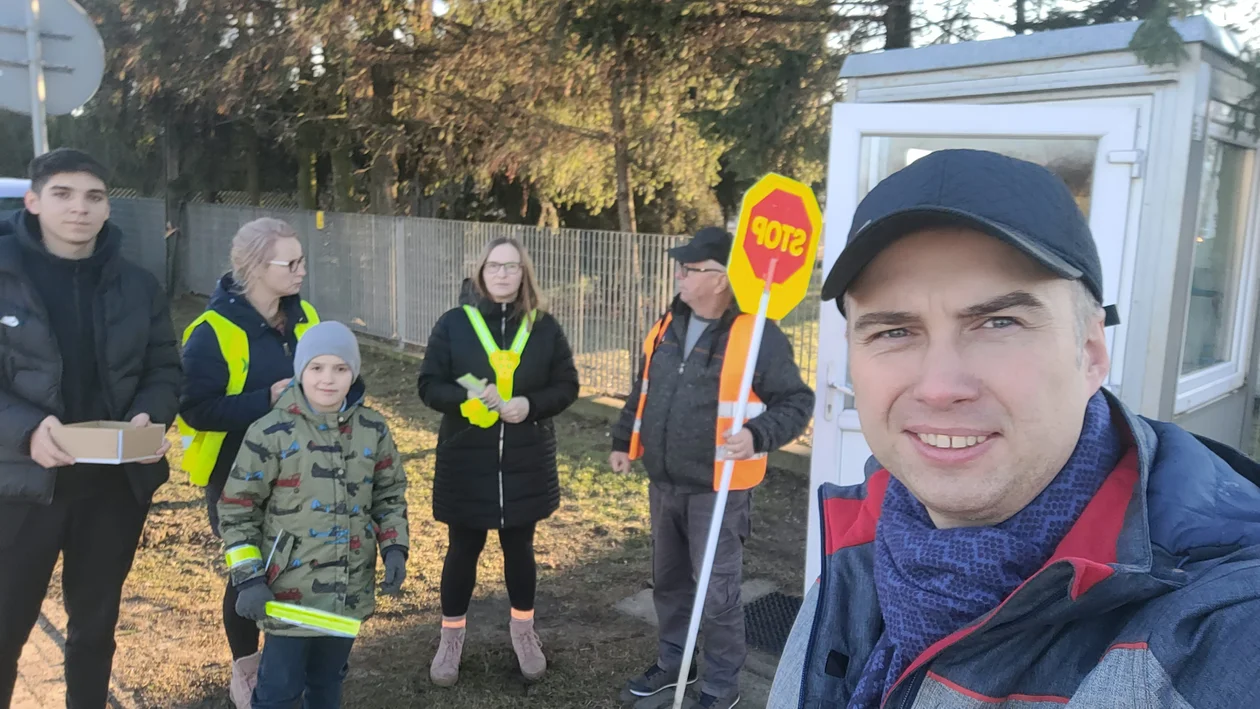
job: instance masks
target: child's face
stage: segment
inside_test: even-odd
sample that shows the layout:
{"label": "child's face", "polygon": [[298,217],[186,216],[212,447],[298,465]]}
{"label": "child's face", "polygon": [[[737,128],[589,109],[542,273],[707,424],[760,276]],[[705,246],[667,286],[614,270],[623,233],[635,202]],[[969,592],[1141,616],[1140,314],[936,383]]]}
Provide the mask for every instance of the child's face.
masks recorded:
{"label": "child's face", "polygon": [[321,412],[333,412],[341,410],[354,378],[351,368],[340,358],[333,355],[322,355],[311,360],[302,374],[301,383],[304,393],[314,409]]}

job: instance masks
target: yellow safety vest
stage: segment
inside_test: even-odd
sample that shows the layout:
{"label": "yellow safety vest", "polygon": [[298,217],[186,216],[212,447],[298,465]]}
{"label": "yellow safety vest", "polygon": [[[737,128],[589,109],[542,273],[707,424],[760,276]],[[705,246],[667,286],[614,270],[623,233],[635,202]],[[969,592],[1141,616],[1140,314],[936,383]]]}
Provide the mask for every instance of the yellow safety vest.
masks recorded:
{"label": "yellow safety vest", "polygon": [[[466,305],[464,310],[480,341],[487,354],[496,378],[495,384],[500,396],[505,402],[512,397],[514,382],[514,374],[520,362],[520,357],[528,341],[531,330],[530,325],[537,316],[534,310],[521,324],[509,349],[501,350],[495,341],[483,317],[475,307]],[[480,399],[467,399],[461,406],[461,413],[474,425],[484,428],[492,427],[499,419],[499,414],[488,409]]]}
{"label": "yellow safety vest", "polygon": [[[249,338],[244,330],[216,311],[207,310],[184,329],[182,341],[185,345],[196,328],[203,323],[209,324],[215,333],[222,356],[228,368],[228,381],[225,394],[229,396],[237,395],[243,392],[249,369]],[[202,486],[207,484],[219,456],[226,433],[221,431],[198,431],[187,424],[180,416],[176,421],[183,443],[182,469],[187,473],[192,484]],[[303,300],[300,304],[307,322],[298,323],[294,328],[295,335],[299,340],[308,329],[320,322],[318,314],[312,305]]]}
{"label": "yellow safety vest", "polygon": [[[717,411],[714,472],[714,490],[719,486],[725,461],[724,451],[725,435],[734,425],[734,415],[738,400],[743,372],[750,349],[755,318],[748,314],[740,314],[734,320],[729,331],[720,378],[719,395]],[[672,321],[672,314],[667,313],[650,331],[643,345],[644,363],[639,397],[630,445],[630,456],[633,461],[642,458],[645,452],[641,437],[642,421],[647,399],[651,358]],[[735,462],[730,490],[751,489],[762,482],[767,470],[768,456],[764,453],[756,453],[752,458]],[[756,394],[750,390],[745,413],[745,422],[763,413],[766,407]]]}

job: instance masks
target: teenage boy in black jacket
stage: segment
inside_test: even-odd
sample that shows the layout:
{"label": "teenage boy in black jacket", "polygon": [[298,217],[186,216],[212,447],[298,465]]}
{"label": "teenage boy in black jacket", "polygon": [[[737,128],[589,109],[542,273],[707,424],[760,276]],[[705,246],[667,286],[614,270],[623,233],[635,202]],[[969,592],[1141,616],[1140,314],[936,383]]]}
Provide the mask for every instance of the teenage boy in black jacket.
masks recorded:
{"label": "teenage boy in black jacket", "polygon": [[120,255],[122,233],[110,222],[105,169],[98,161],[78,150],[60,149],[37,157],[30,165],[31,186],[22,209],[0,226],[0,562],[5,570],[0,573],[0,708],[10,705],[20,653],[35,623],[58,555],[64,555],[62,584],[69,621],[64,659],[68,707],[100,708],[106,705],[122,586],[129,572],[153,493],[169,477],[165,443],[149,459],[119,466],[78,463],[57,446],[51,432],[65,424],[97,420],[171,424],[177,412],[181,367],[166,297],[154,276]]}

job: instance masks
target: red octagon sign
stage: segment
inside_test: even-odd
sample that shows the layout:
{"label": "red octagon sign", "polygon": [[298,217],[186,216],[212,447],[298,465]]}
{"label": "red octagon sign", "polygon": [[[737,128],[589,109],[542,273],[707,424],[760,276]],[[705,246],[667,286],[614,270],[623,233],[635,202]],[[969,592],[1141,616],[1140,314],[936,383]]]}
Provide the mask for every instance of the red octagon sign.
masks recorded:
{"label": "red octagon sign", "polygon": [[746,233],[742,234],[743,247],[755,275],[763,277],[768,271],[772,260],[777,260],[773,281],[776,285],[784,283],[805,264],[808,243],[812,229],[803,199],[799,196],[776,188],[751,208]]}
{"label": "red octagon sign", "polygon": [[775,262],[767,317],[778,321],[803,300],[807,292],[821,235],[822,217],[814,194],[807,185],[771,172],[757,182],[744,196],[728,270],[734,292],[743,312],[756,312],[771,262]]}

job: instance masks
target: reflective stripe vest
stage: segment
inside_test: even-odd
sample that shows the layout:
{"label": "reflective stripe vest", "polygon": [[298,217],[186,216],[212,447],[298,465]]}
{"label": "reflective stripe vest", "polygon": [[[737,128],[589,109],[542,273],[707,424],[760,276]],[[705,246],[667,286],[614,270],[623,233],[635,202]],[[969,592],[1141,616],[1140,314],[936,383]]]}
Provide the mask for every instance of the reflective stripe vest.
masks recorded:
{"label": "reflective stripe vest", "polygon": [[[720,483],[724,461],[724,438],[734,425],[734,413],[738,400],[741,381],[750,346],[755,317],[747,314],[740,314],[734,320],[730,329],[720,377],[719,398],[717,405],[714,476],[715,491]],[[642,419],[647,399],[649,374],[652,355],[672,323],[672,313],[666,315],[654,325],[643,344],[644,364],[639,399],[630,444],[630,456],[633,461],[642,458],[644,450],[641,438]],[[767,454],[758,452],[753,458],[735,462],[730,490],[752,489],[763,480],[767,469]],[[765,406],[754,392],[750,391],[745,414],[745,422],[765,412]]]}
{"label": "reflective stripe vest", "polygon": [[[182,343],[186,344],[195,329],[202,323],[208,323],[214,332],[228,370],[228,381],[225,394],[229,396],[242,394],[249,369],[249,340],[244,330],[219,313],[208,309],[184,330]],[[219,431],[198,431],[187,424],[180,416],[176,418],[183,444],[182,468],[187,473],[192,484],[202,486],[207,484],[221,450],[227,432]],[[308,329],[320,322],[318,314],[314,307],[304,300],[300,304],[307,321],[294,326],[295,335],[299,340]]]}
{"label": "reflective stripe vest", "polygon": [[[494,339],[481,313],[474,306],[466,305],[462,307],[487,354],[496,378],[495,384],[501,398],[505,402],[512,397],[515,371],[519,365],[521,355],[528,341],[531,330],[530,325],[536,317],[536,311],[532,311],[519,327],[509,350],[501,350]],[[499,419],[499,413],[489,410],[480,399],[467,399],[461,406],[461,413],[474,425],[484,428],[492,427]]]}

